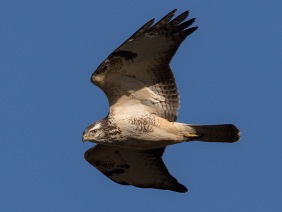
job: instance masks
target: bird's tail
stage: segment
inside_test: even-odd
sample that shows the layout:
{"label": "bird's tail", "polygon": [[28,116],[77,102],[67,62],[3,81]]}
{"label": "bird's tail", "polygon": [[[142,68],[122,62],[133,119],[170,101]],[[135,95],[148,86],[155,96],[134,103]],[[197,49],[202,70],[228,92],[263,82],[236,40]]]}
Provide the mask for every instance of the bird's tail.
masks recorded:
{"label": "bird's tail", "polygon": [[182,126],[180,127],[182,134],[186,137],[188,141],[192,140],[196,140],[210,142],[223,142],[232,143],[238,141],[240,138],[240,132],[238,128],[232,124],[212,125],[194,125],[182,124]]}

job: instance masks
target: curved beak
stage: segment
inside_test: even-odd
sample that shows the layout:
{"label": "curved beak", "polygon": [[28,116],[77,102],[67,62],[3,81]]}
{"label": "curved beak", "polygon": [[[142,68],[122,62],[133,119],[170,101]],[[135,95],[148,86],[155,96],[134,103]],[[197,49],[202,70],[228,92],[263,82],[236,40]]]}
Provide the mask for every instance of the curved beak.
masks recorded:
{"label": "curved beak", "polygon": [[82,141],[83,143],[87,141],[88,139],[87,133],[84,131],[82,137]]}

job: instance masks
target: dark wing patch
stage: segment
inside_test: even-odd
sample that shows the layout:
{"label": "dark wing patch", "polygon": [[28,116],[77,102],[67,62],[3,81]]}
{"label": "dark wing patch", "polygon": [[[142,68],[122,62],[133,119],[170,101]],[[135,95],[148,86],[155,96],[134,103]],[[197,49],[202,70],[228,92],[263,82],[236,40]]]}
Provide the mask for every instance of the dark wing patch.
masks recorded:
{"label": "dark wing patch", "polygon": [[[188,28],[196,19],[185,20],[190,12],[186,11],[174,19],[172,19],[176,10],[173,10],[158,22],[152,26],[154,19],[148,22],[137,31],[110,55],[96,70],[92,75],[91,81],[102,89],[107,96],[111,107],[123,107],[127,104],[131,104],[133,100],[135,105],[137,100],[144,105],[143,109],[156,114],[171,121],[176,121],[177,117],[177,113],[179,106],[179,96],[173,73],[169,65],[170,61],[182,42],[187,36],[195,31],[198,27],[192,27]],[[148,92],[147,87],[152,93]],[[138,92],[138,96],[134,94]]]}
{"label": "dark wing patch", "polygon": [[126,60],[132,60],[137,57],[137,54],[133,52],[121,50],[117,50],[119,51],[114,51],[116,52],[112,53],[111,57],[120,57]]}
{"label": "dark wing patch", "polygon": [[150,150],[142,150],[111,146],[101,145],[99,144],[94,147],[90,149],[85,152],[85,158],[89,163],[95,167],[100,171],[106,176],[115,182],[124,185],[131,185],[142,188],[153,188],[157,189],[170,190],[178,192],[187,192],[187,188],[183,185],[179,183],[173,176],[171,176],[162,160],[162,155],[165,148],[154,149]]}

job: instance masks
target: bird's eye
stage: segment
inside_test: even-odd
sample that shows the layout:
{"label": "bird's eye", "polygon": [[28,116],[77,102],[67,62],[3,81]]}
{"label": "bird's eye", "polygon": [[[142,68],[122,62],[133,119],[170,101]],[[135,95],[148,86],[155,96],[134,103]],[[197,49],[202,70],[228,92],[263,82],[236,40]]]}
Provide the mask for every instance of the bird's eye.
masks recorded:
{"label": "bird's eye", "polygon": [[97,131],[97,129],[95,129],[94,128],[93,133],[96,133]]}

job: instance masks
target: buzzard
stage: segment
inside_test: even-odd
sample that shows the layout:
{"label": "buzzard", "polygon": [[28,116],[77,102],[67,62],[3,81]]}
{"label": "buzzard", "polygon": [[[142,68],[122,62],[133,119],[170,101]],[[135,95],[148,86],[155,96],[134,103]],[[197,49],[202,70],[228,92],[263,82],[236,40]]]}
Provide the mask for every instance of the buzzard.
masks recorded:
{"label": "buzzard", "polygon": [[105,175],[116,183],[144,188],[152,188],[182,192],[186,192],[187,188],[176,180],[168,171],[162,159],[165,148],[169,145],[196,140],[210,142],[225,142],[232,143],[239,140],[239,131],[233,124],[213,125],[194,125],[176,122],[179,105],[179,96],[174,76],[169,64],[177,49],[187,36],[193,33],[198,27],[190,27],[196,19],[185,20],[190,12],[186,11],[173,19],[176,9],[164,16],[160,21],[153,25],[154,19],[150,20],[138,30],[101,63],[91,77],[91,81],[105,93],[108,99],[110,108],[107,116],[87,127],[83,133],[83,141],[90,141],[98,144],[85,152],[85,159]]}

